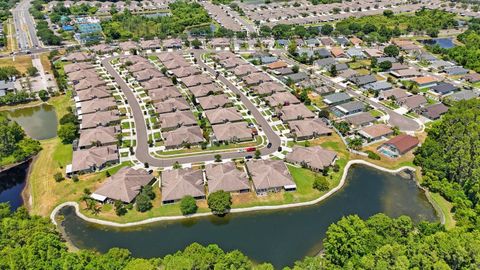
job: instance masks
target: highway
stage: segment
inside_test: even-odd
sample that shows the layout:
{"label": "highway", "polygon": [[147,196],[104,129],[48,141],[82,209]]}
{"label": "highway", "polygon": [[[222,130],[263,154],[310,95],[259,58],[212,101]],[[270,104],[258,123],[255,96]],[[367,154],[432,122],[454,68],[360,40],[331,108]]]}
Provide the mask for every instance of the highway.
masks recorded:
{"label": "highway", "polygon": [[[102,59],[102,65],[113,78],[124,94],[132,111],[135,124],[137,140],[135,152],[135,156],[141,163],[147,163],[151,166],[158,167],[168,167],[172,166],[177,162],[181,164],[196,163],[210,161],[215,161],[215,153],[182,157],[160,158],[151,156],[149,150],[147,128],[141,107],[133,92],[120,75],[118,74],[110,63],[116,56]],[[258,124],[262,129],[267,137],[269,142],[272,144],[271,148],[264,147],[260,149],[262,156],[271,154],[276,152],[281,143],[280,137],[275,133],[266,120],[251,101],[245,96],[243,92],[231,83],[223,76],[219,74],[218,79],[231,89],[235,94],[239,94],[243,103],[255,118]],[[193,51],[198,64],[213,75],[215,75],[215,71],[203,62],[201,56],[206,51],[200,50]],[[253,155],[253,153],[245,152],[227,152],[221,153],[222,159],[244,158],[249,155]]]}
{"label": "highway", "polygon": [[34,20],[30,14],[29,9],[31,5],[29,0],[22,0],[12,11],[14,24],[16,32],[17,41],[18,41],[19,50],[22,51],[30,50],[39,48],[41,45],[39,40],[36,34],[35,24]]}

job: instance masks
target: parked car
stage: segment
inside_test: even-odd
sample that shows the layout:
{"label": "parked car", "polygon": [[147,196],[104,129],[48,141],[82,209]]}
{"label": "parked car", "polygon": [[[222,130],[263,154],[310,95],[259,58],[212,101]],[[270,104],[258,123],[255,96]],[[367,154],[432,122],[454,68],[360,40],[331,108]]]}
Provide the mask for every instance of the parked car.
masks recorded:
{"label": "parked car", "polygon": [[272,147],[272,143],[268,143],[267,146],[267,148],[271,148]]}
{"label": "parked car", "polygon": [[252,152],[256,151],[256,148],[254,147],[250,147],[246,148],[247,153],[248,152]]}

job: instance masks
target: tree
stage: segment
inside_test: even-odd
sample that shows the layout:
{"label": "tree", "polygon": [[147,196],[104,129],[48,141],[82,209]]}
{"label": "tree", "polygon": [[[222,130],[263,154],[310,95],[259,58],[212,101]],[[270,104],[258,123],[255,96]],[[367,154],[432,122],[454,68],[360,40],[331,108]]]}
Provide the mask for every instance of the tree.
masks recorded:
{"label": "tree", "polygon": [[66,144],[70,144],[77,138],[78,134],[78,127],[72,123],[68,123],[64,125],[61,125],[58,131],[58,135],[59,137],[62,141],[62,143]]}
{"label": "tree", "polygon": [[378,65],[379,67],[382,71],[386,71],[390,69],[392,67],[392,63],[389,61],[384,61],[382,62]]}
{"label": "tree", "polygon": [[207,203],[212,212],[213,213],[217,215],[223,215],[229,212],[232,202],[230,193],[226,192],[222,190],[220,190],[209,194],[207,199]]}
{"label": "tree", "polygon": [[260,159],[261,155],[261,153],[259,149],[256,149],[255,152],[255,159]]}
{"label": "tree", "polygon": [[156,195],[154,191],[153,192],[153,187],[150,185],[146,185],[141,188],[141,192],[143,193],[152,200],[155,199]]}
{"label": "tree", "polygon": [[38,94],[39,98],[43,101],[47,101],[49,97],[48,92],[45,90],[43,89],[39,91]]}
{"label": "tree", "polygon": [[335,64],[332,64],[330,67],[329,71],[331,76],[334,77],[336,77],[338,74],[337,69]]}
{"label": "tree", "polygon": [[137,197],[135,201],[135,203],[137,211],[141,212],[145,212],[151,209],[153,206],[150,199],[145,193],[141,192]]}
{"label": "tree", "polygon": [[291,40],[289,43],[287,50],[288,50],[288,53],[294,56],[298,55],[297,54],[297,45],[295,41],[296,40]]}
{"label": "tree", "polygon": [[198,207],[195,200],[192,196],[188,195],[184,197],[183,197],[180,203],[180,209],[183,215],[190,215],[196,213],[198,209]]}
{"label": "tree", "polygon": [[389,45],[384,48],[384,54],[387,56],[391,57],[395,57],[399,56],[400,51],[398,47],[395,45]]}
{"label": "tree", "polygon": [[294,73],[298,73],[299,71],[299,66],[298,65],[294,65],[293,67],[292,65],[292,70]]}
{"label": "tree", "polygon": [[38,73],[38,69],[36,67],[32,66],[31,66],[27,68],[27,72],[29,76],[33,76],[32,77],[37,75]]}
{"label": "tree", "polygon": [[393,17],[394,14],[392,10],[384,10],[383,13],[384,16],[389,18]]}
{"label": "tree", "polygon": [[325,191],[329,189],[329,184],[326,178],[325,177],[317,176],[316,176],[313,183],[313,188],[318,190],[319,191]]}
{"label": "tree", "polygon": [[214,156],[215,162],[221,162],[222,160],[222,158],[220,154],[217,154]]}
{"label": "tree", "polygon": [[346,140],[348,141],[348,146],[353,149],[356,150],[362,149],[361,148],[363,144],[363,140],[361,138],[357,137],[355,138]]}
{"label": "tree", "polygon": [[126,214],[127,213],[127,209],[126,209],[124,204],[123,202],[119,200],[115,200],[114,204],[115,210],[115,212],[117,216],[122,216]]}
{"label": "tree", "polygon": [[324,109],[321,109],[319,112],[318,116],[320,117],[318,118],[326,118],[328,119],[330,114],[328,110]]}
{"label": "tree", "polygon": [[331,34],[333,30],[334,30],[332,25],[328,24],[326,24],[321,27],[321,33],[322,35],[327,36]]}
{"label": "tree", "polygon": [[202,46],[202,42],[199,40],[197,39],[199,38],[195,38],[191,43],[191,46],[196,49],[198,49]]}

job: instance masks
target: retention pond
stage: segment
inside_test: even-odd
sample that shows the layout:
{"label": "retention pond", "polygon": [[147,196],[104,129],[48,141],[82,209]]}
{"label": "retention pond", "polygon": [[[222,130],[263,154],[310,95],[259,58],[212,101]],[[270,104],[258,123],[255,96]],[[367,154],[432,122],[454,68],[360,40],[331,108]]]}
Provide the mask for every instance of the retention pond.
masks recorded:
{"label": "retention pond", "polygon": [[60,214],[64,216],[62,226],[68,238],[76,247],[91,249],[104,252],[113,247],[128,248],[134,256],[150,258],[176,252],[195,242],[205,245],[210,244],[217,244],[224,250],[240,250],[257,262],[271,262],[278,268],[292,264],[307,255],[316,255],[322,248],[322,240],[329,225],[350,214],[357,214],[364,219],[381,212],[393,217],[407,215],[417,222],[423,220],[433,221],[438,219],[435,211],[422,190],[417,187],[416,182],[410,179],[364,166],[353,166],[350,170],[344,187],[325,201],[310,207],[264,212],[256,212],[228,215],[222,218],[216,217],[193,218],[181,221],[156,223],[127,229],[120,229],[88,223],[76,215],[73,207],[66,207],[60,210]]}

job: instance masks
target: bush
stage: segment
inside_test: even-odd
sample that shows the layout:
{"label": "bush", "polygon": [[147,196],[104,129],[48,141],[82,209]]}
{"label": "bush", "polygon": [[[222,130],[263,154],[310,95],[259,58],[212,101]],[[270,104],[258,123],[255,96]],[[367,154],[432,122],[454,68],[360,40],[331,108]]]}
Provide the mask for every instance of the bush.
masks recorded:
{"label": "bush", "polygon": [[208,205],[212,212],[213,213],[217,215],[223,215],[227,213],[228,213],[231,208],[231,197],[230,193],[221,190],[214,192],[209,195],[207,201]]}
{"label": "bush", "polygon": [[198,209],[198,207],[195,200],[192,196],[186,196],[184,197],[183,197],[180,203],[180,209],[183,215],[188,215],[196,213]]}
{"label": "bush", "polygon": [[71,178],[73,182],[78,182],[79,180],[78,176],[77,175],[73,175]]}
{"label": "bush", "polygon": [[62,182],[60,181],[64,180],[64,178],[62,174],[63,173],[58,172],[54,174],[54,178],[56,182]]}
{"label": "bush", "polygon": [[39,98],[43,101],[47,101],[49,98],[48,92],[45,90],[40,90],[38,93]]}
{"label": "bush", "polygon": [[117,216],[122,216],[126,214],[127,212],[127,210],[123,202],[118,200],[117,200],[114,202],[115,212]]}
{"label": "bush", "polygon": [[329,188],[329,184],[325,177],[323,177],[317,176],[314,181],[313,184],[313,188],[318,190],[319,191],[327,191]]}
{"label": "bush", "polygon": [[64,125],[61,125],[58,131],[58,135],[59,137],[62,141],[62,143],[66,144],[70,144],[77,138],[78,134],[78,126],[72,123],[68,123]]}
{"label": "bush", "polygon": [[153,206],[151,202],[149,197],[144,193],[143,192],[139,194],[136,199],[136,207],[137,211],[141,212],[145,212],[151,209]]}
{"label": "bush", "polygon": [[368,150],[366,151],[364,151],[368,154],[368,158],[375,160],[379,160],[381,159],[379,155],[372,151]]}

